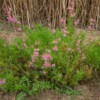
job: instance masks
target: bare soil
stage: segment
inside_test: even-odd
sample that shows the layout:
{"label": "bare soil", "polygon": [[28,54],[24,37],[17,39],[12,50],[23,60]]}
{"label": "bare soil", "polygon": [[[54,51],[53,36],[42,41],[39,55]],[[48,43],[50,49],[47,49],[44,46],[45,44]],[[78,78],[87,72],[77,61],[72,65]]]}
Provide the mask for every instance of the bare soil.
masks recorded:
{"label": "bare soil", "polygon": [[[82,94],[80,95],[73,95],[75,96],[64,94],[59,94],[53,90],[47,90],[43,91],[39,94],[36,96],[32,95],[34,96],[28,97],[28,96],[23,99],[24,100],[100,100],[100,81],[98,82],[99,81],[92,82],[94,81],[90,82],[89,82],[85,84],[79,85],[76,87],[76,90],[80,92]],[[6,94],[2,94],[1,92],[0,99],[1,100],[16,100],[16,95]]]}

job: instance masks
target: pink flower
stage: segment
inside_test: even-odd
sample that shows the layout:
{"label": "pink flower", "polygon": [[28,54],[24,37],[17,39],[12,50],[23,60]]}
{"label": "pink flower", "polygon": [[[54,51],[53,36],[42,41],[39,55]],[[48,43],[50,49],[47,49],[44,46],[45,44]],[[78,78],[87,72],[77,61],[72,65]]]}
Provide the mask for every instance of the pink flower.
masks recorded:
{"label": "pink flower", "polygon": [[0,79],[0,85],[2,85],[6,83],[6,80],[5,79],[1,80],[3,79]]}
{"label": "pink flower", "polygon": [[54,46],[52,50],[57,51],[58,51],[58,47],[56,46]]}
{"label": "pink flower", "polygon": [[78,46],[77,50],[80,52],[81,52],[81,50]]}
{"label": "pink flower", "polygon": [[27,48],[27,44],[25,42],[24,44],[24,48]]}
{"label": "pink flower", "polygon": [[90,25],[88,28],[91,32],[92,31],[94,30],[94,27]]}
{"label": "pink flower", "polygon": [[67,51],[71,51],[71,48],[67,48]]}
{"label": "pink flower", "polygon": [[45,53],[44,55],[43,53],[42,59],[46,61],[48,60],[52,60],[52,58],[51,54],[49,54]]}
{"label": "pink flower", "polygon": [[19,21],[17,21],[17,24],[21,24],[21,22]]}
{"label": "pink flower", "polygon": [[55,64],[50,65],[53,67],[55,67]]}
{"label": "pink flower", "polygon": [[95,19],[92,18],[91,17],[90,22],[94,22],[92,23],[96,22]]}
{"label": "pink flower", "polygon": [[87,37],[90,39],[93,37],[90,35]]}
{"label": "pink flower", "polygon": [[60,38],[56,39],[58,40],[58,42],[62,39]]}
{"label": "pink flower", "polygon": [[33,55],[36,57],[40,56],[39,55],[39,49],[35,49]]}
{"label": "pink flower", "polygon": [[67,32],[65,28],[63,28],[62,31],[64,34],[67,34]]}
{"label": "pink flower", "polygon": [[79,24],[80,20],[78,19],[74,22],[75,26],[76,28]]}
{"label": "pink flower", "polygon": [[19,27],[18,29],[17,27],[17,31],[20,31],[23,30]]}
{"label": "pink flower", "polygon": [[63,18],[61,18],[61,21],[62,23],[66,23],[66,20]]}
{"label": "pink flower", "polygon": [[80,43],[81,41],[82,40],[78,40],[77,43]]}
{"label": "pink flower", "polygon": [[39,56],[39,52],[37,51],[36,51],[33,53],[35,54],[33,55],[38,57]]}
{"label": "pink flower", "polygon": [[39,49],[35,49],[33,54],[31,58],[32,59],[32,63],[34,63],[38,57],[39,55]]}
{"label": "pink flower", "polygon": [[71,13],[71,15],[70,13],[71,17],[75,17],[76,13]]}
{"label": "pink flower", "polygon": [[11,22],[16,23],[17,23],[17,19],[13,16],[13,21]]}
{"label": "pink flower", "polygon": [[30,68],[34,67],[33,64],[35,62],[30,62],[29,65]]}
{"label": "pink flower", "polygon": [[69,11],[72,10],[72,7],[69,6],[68,9]]}
{"label": "pink flower", "polygon": [[36,60],[36,58],[33,54],[31,58],[32,59],[32,63],[34,63]]}
{"label": "pink flower", "polygon": [[7,19],[9,22],[13,22],[13,17],[12,16],[8,16]]}
{"label": "pink flower", "polygon": [[51,63],[46,61],[45,61],[43,66],[46,67],[50,67],[51,65]]}
{"label": "pink flower", "polygon": [[51,30],[53,31],[51,32],[56,33],[56,30],[54,29]]}

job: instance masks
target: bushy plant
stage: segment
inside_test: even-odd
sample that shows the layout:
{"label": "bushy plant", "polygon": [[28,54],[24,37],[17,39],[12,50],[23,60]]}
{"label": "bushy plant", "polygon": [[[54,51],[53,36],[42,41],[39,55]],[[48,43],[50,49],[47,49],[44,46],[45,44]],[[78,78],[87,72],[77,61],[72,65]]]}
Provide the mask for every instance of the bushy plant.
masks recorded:
{"label": "bushy plant", "polygon": [[[97,70],[100,66],[100,60],[98,56],[100,53],[100,49],[97,45],[96,47],[90,43],[86,44],[85,46],[84,41],[86,33],[82,32],[78,34],[77,34],[73,28],[68,28],[69,31],[65,30],[68,27],[65,27],[61,32],[58,28],[53,34],[53,32],[45,27],[40,26],[42,25],[37,25],[35,29],[34,30],[26,28],[25,29],[25,36],[21,38],[16,38],[13,44],[4,44],[2,40],[0,40],[0,58],[2,62],[3,67],[2,68],[2,73],[0,73],[0,76],[5,79],[6,79],[6,83],[2,88],[6,91],[23,91],[29,94],[38,92],[40,90],[57,87],[61,88],[65,88],[67,86],[73,86],[77,85],[80,81],[85,80],[91,77],[93,68],[97,68]],[[94,56],[95,57],[97,58],[95,60]],[[34,86],[33,87],[33,88],[30,87]]]}
{"label": "bushy plant", "polygon": [[96,70],[100,70],[100,40],[99,40],[95,42],[92,42],[89,48],[88,47],[88,51],[86,51],[87,59],[87,61],[90,67],[92,67]]}

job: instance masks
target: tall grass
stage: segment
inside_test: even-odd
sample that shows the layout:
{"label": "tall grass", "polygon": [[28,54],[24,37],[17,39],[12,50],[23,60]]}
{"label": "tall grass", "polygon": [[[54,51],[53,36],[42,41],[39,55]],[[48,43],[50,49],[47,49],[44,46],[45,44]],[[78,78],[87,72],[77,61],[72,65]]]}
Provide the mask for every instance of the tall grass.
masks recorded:
{"label": "tall grass", "polygon": [[[0,2],[2,1],[2,8],[9,6],[13,9],[13,14],[20,19],[21,19],[22,23],[24,22],[28,24],[30,27],[33,24],[37,23],[41,23],[45,25],[51,24],[52,27],[59,27],[60,25],[60,20],[62,17],[66,19],[67,22],[69,12],[68,11],[67,9],[70,1],[73,1],[71,0],[5,0],[0,0]],[[76,18],[79,18],[80,19],[82,24],[79,25],[84,25],[84,26],[88,24],[89,24],[90,18],[92,18],[96,20],[96,24],[95,25],[97,29],[100,25],[100,20],[99,22],[100,16],[100,0],[75,0],[76,8],[75,7],[76,11]]]}

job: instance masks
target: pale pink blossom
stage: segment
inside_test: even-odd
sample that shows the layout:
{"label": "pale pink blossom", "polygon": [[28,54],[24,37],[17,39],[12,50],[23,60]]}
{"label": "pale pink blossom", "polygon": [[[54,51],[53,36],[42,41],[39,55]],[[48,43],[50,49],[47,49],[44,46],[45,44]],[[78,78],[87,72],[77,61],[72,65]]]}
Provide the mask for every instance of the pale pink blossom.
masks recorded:
{"label": "pale pink blossom", "polygon": [[19,21],[17,21],[17,24],[21,24],[21,22]]}
{"label": "pale pink blossom", "polygon": [[89,35],[88,38],[91,39],[92,39],[92,35]]}
{"label": "pale pink blossom", "polygon": [[71,48],[67,48],[67,51],[71,51]]}
{"label": "pale pink blossom", "polygon": [[80,20],[78,18],[74,23],[74,24],[76,28],[79,24]]}
{"label": "pale pink blossom", "polygon": [[62,39],[60,38],[56,39],[58,40],[58,42]]}
{"label": "pale pink blossom", "polygon": [[21,31],[22,29],[20,27],[15,29],[17,29],[17,31]]}
{"label": "pale pink blossom", "polygon": [[43,66],[46,67],[50,67],[51,65],[51,63],[46,61],[45,61]]}
{"label": "pale pink blossom", "polygon": [[52,50],[57,51],[58,51],[58,47],[56,46],[54,46]]}
{"label": "pale pink blossom", "polygon": [[9,22],[13,22],[13,17],[12,16],[8,16],[7,19]]}
{"label": "pale pink blossom", "polygon": [[42,59],[46,61],[48,60],[52,60],[53,59],[51,55],[52,54],[45,53],[44,55],[43,53]]}
{"label": "pale pink blossom", "polygon": [[4,79],[0,79],[0,85],[2,85],[6,83],[6,80]]}
{"label": "pale pink blossom", "polygon": [[36,51],[33,53],[35,54],[33,55],[38,57],[39,56],[39,52],[37,51]]}
{"label": "pale pink blossom", "polygon": [[54,67],[57,65],[53,64],[50,66]]}
{"label": "pale pink blossom", "polygon": [[51,30],[53,31],[51,32],[56,33],[56,30],[54,29]]}
{"label": "pale pink blossom", "polygon": [[81,40],[79,40],[76,42],[80,44]]}
{"label": "pale pink blossom", "polygon": [[61,21],[62,23],[66,23],[66,20],[63,18],[61,18]]}
{"label": "pale pink blossom", "polygon": [[62,32],[65,34],[67,34],[67,30],[64,28],[63,27]]}
{"label": "pale pink blossom", "polygon": [[34,64],[31,62],[28,64],[31,66]]}
{"label": "pale pink blossom", "polygon": [[24,48],[27,48],[27,44],[25,42],[24,44]]}

